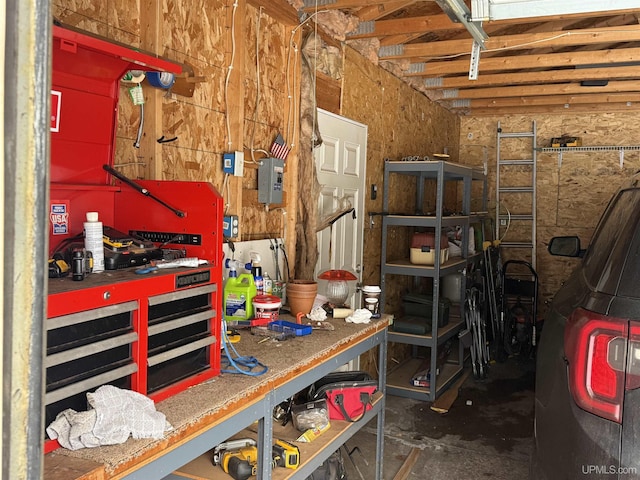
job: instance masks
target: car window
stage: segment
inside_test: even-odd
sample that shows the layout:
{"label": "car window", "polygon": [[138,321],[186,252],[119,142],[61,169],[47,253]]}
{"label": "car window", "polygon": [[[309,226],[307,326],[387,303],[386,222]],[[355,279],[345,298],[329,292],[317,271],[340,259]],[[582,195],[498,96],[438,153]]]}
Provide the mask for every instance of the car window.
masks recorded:
{"label": "car window", "polygon": [[619,283],[621,271],[625,262],[631,240],[635,233],[635,228],[640,210],[640,189],[628,189],[620,192],[613,198],[602,217],[584,259],[584,271],[587,282],[597,291],[611,294],[615,294]]}

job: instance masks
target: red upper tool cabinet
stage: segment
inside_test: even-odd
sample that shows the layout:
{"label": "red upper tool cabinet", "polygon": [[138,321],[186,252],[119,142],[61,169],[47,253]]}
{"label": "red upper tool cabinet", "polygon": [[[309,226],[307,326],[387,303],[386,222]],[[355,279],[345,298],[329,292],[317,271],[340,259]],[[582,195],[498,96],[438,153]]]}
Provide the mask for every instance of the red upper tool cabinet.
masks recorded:
{"label": "red upper tool cabinet", "polygon": [[[164,254],[167,250],[206,260],[207,264],[194,268],[166,269],[144,275],[136,274],[135,267],[145,261],[145,252],[124,250],[110,253],[113,267],[100,273],[90,273],[81,281],[74,281],[71,276],[49,279],[46,329],[47,347],[44,362],[46,372],[45,427],[64,409],[86,410],[86,394],[105,384],[136,390],[158,401],[219,374],[222,279],[222,198],[210,183],[149,180],[134,182],[140,189],[120,180],[115,181],[103,166],[114,168],[114,160],[120,80],[129,70],[138,70],[180,73],[180,65],[86,33],[59,26],[53,26],[52,89],[49,232],[49,249],[52,254],[60,244],[81,241],[86,211],[96,211],[104,225],[145,240],[145,248]],[[57,441],[46,440],[45,452],[58,448]]]}

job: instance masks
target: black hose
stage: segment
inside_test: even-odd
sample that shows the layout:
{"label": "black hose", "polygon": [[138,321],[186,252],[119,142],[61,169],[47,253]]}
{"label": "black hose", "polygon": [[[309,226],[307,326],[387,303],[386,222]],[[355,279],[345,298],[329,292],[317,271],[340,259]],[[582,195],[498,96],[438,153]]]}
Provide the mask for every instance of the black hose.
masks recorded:
{"label": "black hose", "polygon": [[288,281],[291,275],[290,273],[288,257],[286,251],[284,243],[283,243],[281,244],[280,245],[281,250],[282,249],[286,267],[287,277],[287,281]]}

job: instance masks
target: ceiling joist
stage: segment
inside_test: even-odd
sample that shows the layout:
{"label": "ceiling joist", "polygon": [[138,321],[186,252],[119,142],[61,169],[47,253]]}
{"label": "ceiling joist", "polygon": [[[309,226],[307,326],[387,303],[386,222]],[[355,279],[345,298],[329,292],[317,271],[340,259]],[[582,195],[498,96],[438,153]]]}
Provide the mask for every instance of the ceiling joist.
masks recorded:
{"label": "ceiling joist", "polygon": [[[540,105],[565,105],[569,106],[578,104],[605,103],[640,103],[640,92],[636,93],[589,94],[579,95],[546,95],[526,97],[511,97],[488,99],[473,99],[466,102],[468,108],[509,107],[522,107]],[[462,102],[457,103],[462,106]]]}
{"label": "ceiling joist", "polygon": [[[566,2],[557,2],[558,14],[548,17],[547,10],[533,9],[532,4],[542,5],[539,0],[499,0],[500,4],[511,3],[521,17],[484,21],[480,28],[489,36],[481,44],[486,48],[470,63],[473,39],[465,24],[472,23],[470,18],[455,22],[450,19],[451,5],[462,8],[462,0],[306,0],[304,11],[309,13],[318,10],[337,10],[361,20],[356,31],[345,32],[347,40],[376,39],[379,45],[378,58],[381,64],[450,110],[459,114],[478,115],[513,111],[519,113],[535,112],[560,113],[568,111],[596,111],[599,105],[604,111],[638,110],[640,86],[640,3],[634,9],[635,2],[602,2],[595,0],[571,0],[571,10],[564,9]],[[473,80],[468,79],[472,63],[478,77]],[[581,84],[584,79],[601,86],[588,87]],[[606,9],[609,4],[617,9]]]}
{"label": "ceiling joist", "polygon": [[[640,63],[640,48],[625,48],[623,49],[615,49],[595,51],[542,54],[538,55],[534,54],[483,58],[480,62],[480,73],[500,71],[505,72],[515,70],[565,67],[573,67],[587,65],[609,65],[635,63]],[[413,76],[437,76],[452,74],[460,74],[468,71],[469,60],[455,60],[453,61],[435,61],[427,62],[423,72],[413,74]],[[409,72],[406,76],[412,76]]]}
{"label": "ceiling joist", "polygon": [[[485,56],[487,52],[510,50],[529,50],[537,48],[559,48],[563,47],[625,42],[640,41],[640,25],[627,25],[615,27],[592,28],[562,32],[528,33],[504,36],[491,37],[485,41]],[[427,60],[431,58],[446,57],[453,55],[465,55],[470,54],[472,39],[454,40],[436,42],[418,43],[403,45],[402,54],[384,57],[386,59],[406,58]]]}
{"label": "ceiling joist", "polygon": [[593,94],[629,92],[640,92],[640,81],[636,80],[630,80],[628,81],[619,81],[609,82],[605,85],[599,86],[584,86],[580,83],[571,83],[517,86],[507,86],[487,88],[458,89],[444,90],[446,98],[453,99],[492,99],[504,97],[516,97],[550,95],[573,94]]}
{"label": "ceiling joist", "polygon": [[425,80],[424,88],[431,89],[473,88],[503,85],[527,85],[536,84],[543,86],[548,83],[571,82],[587,80],[631,79],[640,79],[640,68],[636,66],[615,66],[603,68],[576,68],[528,72],[493,74],[480,75],[477,80],[470,81],[467,76],[429,78]]}

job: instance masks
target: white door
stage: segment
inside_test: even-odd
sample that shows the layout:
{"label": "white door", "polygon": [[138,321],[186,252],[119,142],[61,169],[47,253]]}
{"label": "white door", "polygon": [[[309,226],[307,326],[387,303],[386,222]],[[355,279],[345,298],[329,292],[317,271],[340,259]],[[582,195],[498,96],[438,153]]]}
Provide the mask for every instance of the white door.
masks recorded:
{"label": "white door", "polygon": [[[367,126],[323,110],[318,109],[318,124],[323,142],[314,152],[318,178],[321,188],[319,203],[319,222],[338,211],[353,207],[354,211],[342,216],[329,227],[318,232],[318,241],[319,257],[316,267],[316,275],[330,269],[342,269],[351,271],[358,279],[349,283],[352,295],[345,302],[353,308],[360,308],[361,294],[355,287],[361,283],[362,260],[363,256],[364,208]],[[319,294],[325,294],[326,283],[319,280]]]}

